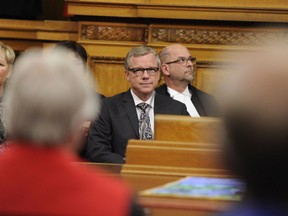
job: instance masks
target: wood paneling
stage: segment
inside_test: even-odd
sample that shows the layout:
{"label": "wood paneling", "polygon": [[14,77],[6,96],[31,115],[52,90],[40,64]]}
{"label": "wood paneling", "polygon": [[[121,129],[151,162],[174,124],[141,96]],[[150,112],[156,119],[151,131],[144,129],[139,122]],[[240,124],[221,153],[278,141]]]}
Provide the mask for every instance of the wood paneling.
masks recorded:
{"label": "wood paneling", "polygon": [[44,21],[20,20],[0,19],[0,40],[5,43],[9,45],[16,51],[23,51],[28,48],[37,46],[38,47],[44,47],[50,44],[53,44],[58,41],[63,40],[77,40],[78,30],[78,25],[76,22],[64,21]]}
{"label": "wood paneling", "polygon": [[[288,6],[283,0],[272,0],[263,2],[254,0],[235,1],[227,0],[207,0],[203,1],[191,0],[174,1],[170,0],[87,0],[65,0],[69,10],[73,10],[72,14],[85,15],[122,16],[127,18],[134,17],[129,23],[119,21],[105,22],[83,21],[76,22],[64,21],[41,21],[7,20],[0,19],[0,39],[9,45],[17,51],[21,51],[32,46],[44,47],[61,40],[75,40],[85,47],[91,59],[90,64],[94,77],[98,84],[98,91],[107,96],[111,96],[128,89],[129,85],[124,75],[123,61],[128,51],[133,47],[143,45],[148,45],[159,51],[167,45],[174,43],[181,43],[188,48],[192,56],[197,57],[197,73],[193,84],[198,88],[214,95],[218,96],[217,86],[221,86],[224,80],[227,67],[223,66],[230,63],[230,57],[236,55],[258,49],[262,44],[283,42],[287,44],[288,27],[284,25],[280,27],[264,27],[253,25],[251,27],[215,25],[180,24],[169,25],[156,23],[159,17],[171,20],[202,19],[214,21],[218,19],[223,20],[238,20],[234,17],[242,17],[239,20],[256,22],[260,21],[281,23],[286,21]],[[138,21],[139,17],[154,18],[144,20]]]}
{"label": "wood paneling", "polygon": [[[184,0],[180,1],[166,0],[165,1],[159,0],[136,0],[132,1],[116,0],[66,0],[68,14],[75,15],[104,16],[144,18],[188,19],[205,20],[223,20],[269,22],[288,22],[288,7],[287,2],[280,0],[259,1],[255,0],[236,1],[228,0],[223,0],[219,1],[215,0],[205,0],[201,1],[197,0]],[[117,13],[113,10],[117,9]]]}
{"label": "wood paneling", "polygon": [[106,96],[112,96],[118,93],[128,90],[129,86],[129,84],[125,76],[124,63],[122,59],[117,59],[113,60],[113,58],[104,60],[100,58],[93,57],[91,62],[91,66],[94,76],[95,83],[98,83],[98,86],[97,91],[102,94]]}
{"label": "wood paneling", "polygon": [[262,27],[257,28],[247,27],[236,27],[184,25],[149,24],[151,25],[120,23],[94,22],[79,22],[79,41],[87,50],[89,54],[94,60],[91,66],[94,73],[95,80],[99,82],[99,91],[105,95],[110,96],[128,88],[129,84],[125,81],[123,65],[125,56],[132,47],[143,45],[147,45],[152,47],[159,51],[167,45],[174,43],[180,43],[186,46],[192,55],[197,58],[197,71],[195,79],[193,83],[196,87],[217,97],[218,95],[218,88],[225,80],[225,74],[234,70],[230,68],[230,63],[241,54],[261,49],[261,44],[272,44],[281,41],[287,43],[288,28],[281,27],[281,28]]}

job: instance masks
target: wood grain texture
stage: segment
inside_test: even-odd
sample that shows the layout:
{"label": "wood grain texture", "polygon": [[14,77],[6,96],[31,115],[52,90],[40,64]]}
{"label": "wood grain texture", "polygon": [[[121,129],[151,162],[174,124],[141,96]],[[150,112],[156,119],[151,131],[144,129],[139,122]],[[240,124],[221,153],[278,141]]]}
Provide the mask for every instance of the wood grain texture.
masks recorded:
{"label": "wood grain texture", "polygon": [[221,121],[216,118],[205,117],[197,118],[192,118],[189,116],[183,116],[161,115],[155,115],[155,140],[179,141],[190,142],[211,143],[215,143],[219,142],[220,136],[220,127]]}
{"label": "wood grain texture", "polygon": [[[226,0],[219,1],[213,0],[200,1],[196,0],[186,0],[180,1],[164,0],[166,1],[158,0],[134,0],[136,1],[110,0],[106,1],[102,0],[65,0],[69,14],[74,15],[104,16],[144,18],[162,18],[185,19],[208,20],[222,20],[271,22],[288,22],[288,7],[286,2],[282,0],[277,0],[273,1],[271,0],[263,2],[255,0],[236,1]],[[117,13],[115,13],[114,9],[117,9]]]}

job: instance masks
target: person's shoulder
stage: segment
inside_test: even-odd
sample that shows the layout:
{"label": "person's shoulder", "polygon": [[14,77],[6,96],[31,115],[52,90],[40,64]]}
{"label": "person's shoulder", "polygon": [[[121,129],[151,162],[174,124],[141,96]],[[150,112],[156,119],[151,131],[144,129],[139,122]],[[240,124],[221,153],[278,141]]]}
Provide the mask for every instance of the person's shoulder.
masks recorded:
{"label": "person's shoulder", "polygon": [[127,92],[122,92],[112,96],[106,97],[102,99],[104,103],[111,103],[119,101],[122,101],[129,92],[125,91]]}
{"label": "person's shoulder", "polygon": [[[129,196],[131,195],[131,191],[128,185],[123,181],[115,176],[112,175],[106,171],[99,167],[93,167],[93,170],[88,167],[80,167],[82,168],[78,170],[80,172],[82,177],[85,176],[87,177],[85,182],[86,183],[90,182],[89,183],[90,186],[89,186],[91,190],[93,190],[93,186],[91,185],[95,185],[95,190],[98,190],[98,192],[102,191],[104,193],[110,193],[115,195],[123,196],[121,195]],[[101,188],[101,190],[98,189]]]}
{"label": "person's shoulder", "polygon": [[214,99],[214,96],[197,88],[191,85],[189,85],[189,88],[192,93],[197,94],[197,96],[202,97],[209,99]]}
{"label": "person's shoulder", "polygon": [[158,87],[155,89],[156,93],[163,95],[165,95],[170,96],[166,94],[168,94],[167,89],[167,85],[166,84],[162,84],[162,85]]}
{"label": "person's shoulder", "polygon": [[184,104],[178,101],[164,95],[160,94],[156,92],[155,99],[156,97],[156,100],[160,101],[160,102],[164,107],[167,103],[167,106],[169,103],[169,106],[176,106],[181,107],[185,106]]}
{"label": "person's shoulder", "polygon": [[126,91],[127,92],[122,92],[118,94],[108,97],[106,97],[101,100],[102,102],[102,107],[109,107],[109,109],[115,110],[115,109],[120,107],[123,102],[123,101],[128,100],[129,97],[133,98],[132,97],[130,93],[131,92]]}

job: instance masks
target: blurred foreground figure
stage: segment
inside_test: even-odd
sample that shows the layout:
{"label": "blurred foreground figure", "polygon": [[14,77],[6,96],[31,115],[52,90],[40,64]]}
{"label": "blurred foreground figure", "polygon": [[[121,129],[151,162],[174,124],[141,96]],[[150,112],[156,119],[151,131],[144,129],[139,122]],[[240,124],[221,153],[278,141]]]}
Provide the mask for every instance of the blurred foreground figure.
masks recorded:
{"label": "blurred foreground figure", "polygon": [[222,215],[231,216],[259,216],[271,216],[288,215],[288,174],[287,170],[288,158],[288,60],[288,51],[279,51],[252,55],[243,66],[240,71],[237,71],[235,77],[227,82],[231,88],[226,89],[226,94],[224,98],[224,121],[226,129],[225,154],[226,163],[232,172],[242,178],[247,188],[246,194],[241,202],[228,212]]}
{"label": "blurred foreground figure", "polygon": [[95,98],[82,74],[77,71],[65,57],[67,53],[58,52],[52,54],[48,50],[40,51],[35,50],[27,52],[17,60],[14,70],[14,75],[9,84],[4,100],[5,114],[9,136],[12,140],[9,150],[0,156],[0,215],[88,215],[132,215],[132,199],[128,188],[112,177],[107,177],[99,170],[91,171],[87,168],[79,167],[71,162],[77,160],[75,153],[82,137],[81,124],[85,119],[94,117],[99,108],[95,106]]}
{"label": "blurred foreground figure", "polygon": [[[61,49],[66,49],[68,54],[67,58],[70,59],[71,63],[79,72],[79,73],[83,73],[86,76],[89,69],[87,71],[87,67],[88,55],[84,47],[80,44],[74,41],[65,40],[57,43],[55,47],[56,50]],[[84,142],[81,149],[79,149],[79,156],[84,159],[86,159],[85,157],[87,145],[87,137],[89,128],[91,124],[91,120],[92,121],[96,119],[86,119],[86,121],[82,123],[82,127],[84,138]],[[101,98],[99,99],[105,98],[105,96],[101,94],[100,94],[91,88],[96,98]],[[97,103],[99,106],[99,102],[97,99]]]}
{"label": "blurred foreground figure", "polygon": [[7,135],[4,122],[3,107],[2,99],[5,92],[6,85],[10,76],[11,76],[12,71],[13,63],[15,59],[15,55],[14,50],[10,47],[0,42],[0,153],[4,152],[7,146],[5,142],[6,138],[7,140]]}

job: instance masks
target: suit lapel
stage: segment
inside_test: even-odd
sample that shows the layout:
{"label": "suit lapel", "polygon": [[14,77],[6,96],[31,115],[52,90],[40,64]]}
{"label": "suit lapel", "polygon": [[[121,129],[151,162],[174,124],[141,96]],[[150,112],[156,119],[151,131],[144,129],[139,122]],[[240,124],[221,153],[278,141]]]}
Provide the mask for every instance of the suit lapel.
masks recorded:
{"label": "suit lapel", "polygon": [[168,91],[168,88],[166,84],[163,84],[160,88],[162,89],[160,91],[162,92],[160,93],[166,96],[170,97],[170,95]]}
{"label": "suit lapel", "polygon": [[162,114],[163,112],[164,107],[165,107],[163,102],[161,101],[161,97],[158,96],[156,92],[155,96],[154,105],[154,113],[157,114]]}
{"label": "suit lapel", "polygon": [[130,122],[133,128],[137,138],[139,138],[139,121],[137,115],[135,106],[134,101],[130,92],[130,90],[128,90],[128,91],[124,93],[123,99],[123,103],[124,109],[125,109]]}
{"label": "suit lapel", "polygon": [[200,116],[207,116],[207,115],[204,109],[198,96],[195,88],[191,85],[188,86],[192,94],[192,96],[191,100],[196,109]]}

